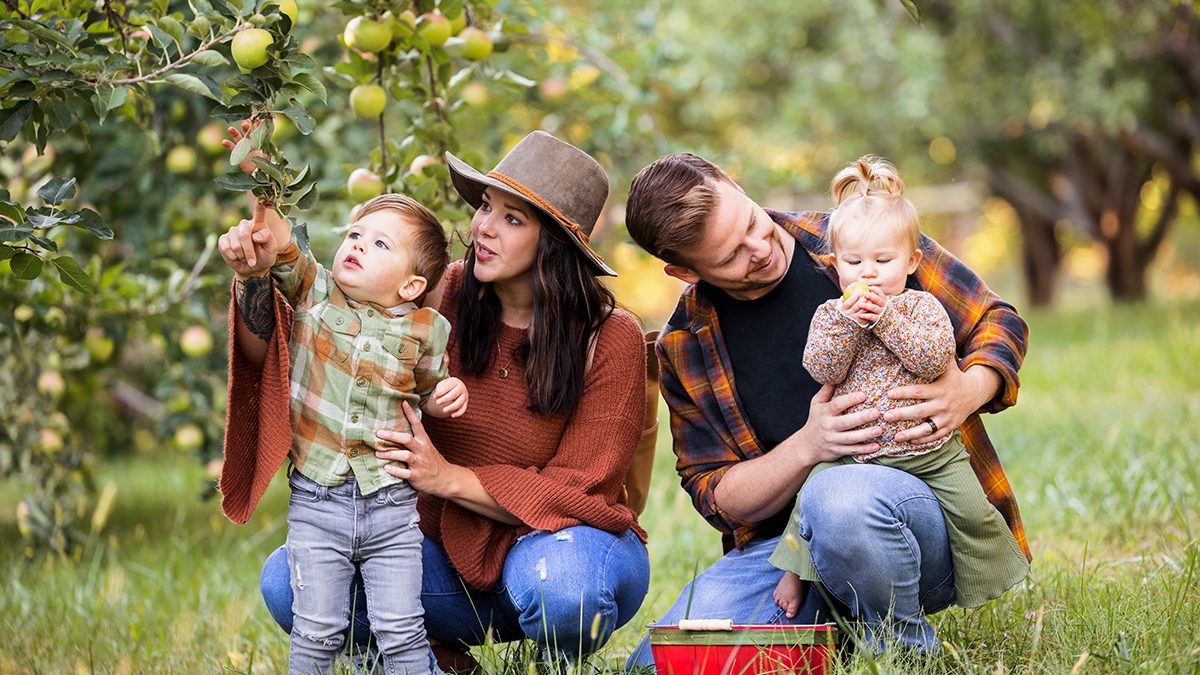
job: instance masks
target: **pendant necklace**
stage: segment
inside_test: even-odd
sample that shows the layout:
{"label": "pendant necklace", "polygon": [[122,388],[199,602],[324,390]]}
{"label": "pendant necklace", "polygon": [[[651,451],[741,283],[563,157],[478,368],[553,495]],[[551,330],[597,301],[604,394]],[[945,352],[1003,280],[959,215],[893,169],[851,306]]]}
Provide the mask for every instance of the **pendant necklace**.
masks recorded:
{"label": "pendant necklace", "polygon": [[[512,354],[510,351],[509,358],[505,360],[505,364],[498,369],[498,374],[501,379],[506,379],[509,374],[508,367],[512,358]],[[500,343],[497,337],[496,348],[496,361],[499,362],[500,352]]]}

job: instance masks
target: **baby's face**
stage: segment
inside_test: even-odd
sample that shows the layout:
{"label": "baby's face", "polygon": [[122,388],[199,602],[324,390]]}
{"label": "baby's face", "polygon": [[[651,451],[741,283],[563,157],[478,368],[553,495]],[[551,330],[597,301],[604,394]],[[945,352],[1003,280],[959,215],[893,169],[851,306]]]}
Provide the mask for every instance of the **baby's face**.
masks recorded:
{"label": "baby's face", "polygon": [[[380,210],[368,214],[352,224],[335,256],[331,272],[333,278],[348,296],[359,302],[371,302],[389,308],[414,299],[424,290],[423,279],[414,273],[411,251],[412,226],[394,211]],[[413,282],[421,279],[420,290],[412,294]]]}
{"label": "baby's face", "polygon": [[852,283],[860,281],[888,296],[898,295],[904,290],[907,276],[915,270],[921,258],[921,252],[913,248],[906,239],[883,231],[876,230],[863,232],[845,232],[851,236],[842,237],[833,251],[842,291]]}

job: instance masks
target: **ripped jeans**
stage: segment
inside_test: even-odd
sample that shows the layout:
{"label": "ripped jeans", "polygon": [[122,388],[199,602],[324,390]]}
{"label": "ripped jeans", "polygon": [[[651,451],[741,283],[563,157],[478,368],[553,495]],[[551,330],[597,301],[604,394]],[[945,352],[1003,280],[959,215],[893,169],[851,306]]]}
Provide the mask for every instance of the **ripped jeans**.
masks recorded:
{"label": "ripped jeans", "polygon": [[[340,487],[321,486],[293,469],[289,473],[290,496],[288,514],[287,559],[289,570],[292,621],[289,673],[330,673],[334,659],[342,650],[351,615],[364,609],[376,636],[384,673],[425,675],[431,671],[431,658],[426,639],[420,595],[422,572],[421,535],[416,508],[417,492],[405,482],[387,486],[364,498],[352,476]],[[351,584],[360,571],[363,594],[350,594]]]}
{"label": "ripped jeans", "polygon": [[[614,630],[629,622],[639,610],[648,589],[650,571],[646,547],[632,530],[617,535],[587,526],[574,526],[555,533],[539,530],[525,535],[509,550],[499,582],[489,592],[467,587],[440,545],[427,539],[422,543],[424,559],[421,601],[426,611],[425,623],[429,636],[443,643],[454,645],[480,645],[486,642],[489,629],[495,642],[530,639],[571,662],[604,646]],[[277,549],[264,564],[260,587],[269,612],[286,632],[292,628],[292,599],[287,577],[287,556],[284,548]],[[360,647],[368,643],[373,622],[360,608],[365,600],[358,580],[348,595],[357,607],[352,638]]]}

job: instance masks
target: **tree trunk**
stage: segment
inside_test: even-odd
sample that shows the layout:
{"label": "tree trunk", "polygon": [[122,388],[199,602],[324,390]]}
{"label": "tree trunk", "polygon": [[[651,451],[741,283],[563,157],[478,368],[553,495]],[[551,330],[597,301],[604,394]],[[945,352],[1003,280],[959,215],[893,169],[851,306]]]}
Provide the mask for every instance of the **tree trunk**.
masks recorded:
{"label": "tree trunk", "polygon": [[1061,250],[1054,233],[1055,223],[1042,217],[1031,209],[1025,208],[1018,204],[1014,204],[1020,225],[1022,253],[1022,267],[1026,283],[1028,300],[1031,305],[1037,307],[1049,307],[1053,303],[1061,257]]}

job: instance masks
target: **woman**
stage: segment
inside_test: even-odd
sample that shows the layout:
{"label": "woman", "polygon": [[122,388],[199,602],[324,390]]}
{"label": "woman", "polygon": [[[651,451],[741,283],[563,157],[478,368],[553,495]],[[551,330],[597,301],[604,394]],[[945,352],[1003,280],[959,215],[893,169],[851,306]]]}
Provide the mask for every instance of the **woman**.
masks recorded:
{"label": "woman", "polygon": [[[424,301],[451,320],[450,373],[466,382],[473,401],[466,415],[454,420],[422,419],[408,410],[413,435],[380,429],[376,435],[394,449],[376,452],[379,458],[403,462],[408,468],[388,467],[419,490],[420,527],[424,533],[422,595],[426,628],[444,670],[470,666],[464,648],[491,640],[533,639],[550,653],[572,661],[603,646],[613,631],[633,618],[648,589],[649,563],[644,543],[646,535],[625,503],[622,482],[641,431],[645,405],[645,350],[640,326],[630,314],[614,307],[614,298],[594,275],[616,275],[587,244],[607,196],[608,178],[589,155],[540,131],[527,136],[486,176],[446,153],[455,189],[476,211],[471,223],[471,245],[463,261],[451,265],[443,282]],[[262,590],[269,610],[285,630],[290,630],[292,597],[284,548],[269,557],[262,574]],[[356,596],[356,643],[366,643],[364,601]]]}

